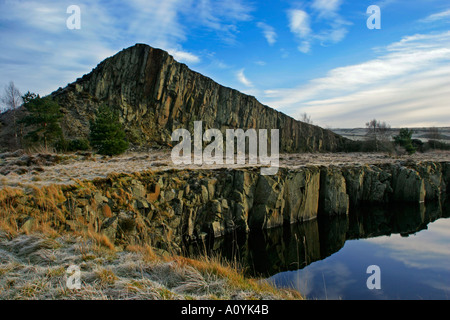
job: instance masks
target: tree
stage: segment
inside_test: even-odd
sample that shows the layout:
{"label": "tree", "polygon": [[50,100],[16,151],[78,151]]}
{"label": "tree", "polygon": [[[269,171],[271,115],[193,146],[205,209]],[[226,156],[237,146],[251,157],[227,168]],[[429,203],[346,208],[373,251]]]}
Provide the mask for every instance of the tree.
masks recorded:
{"label": "tree", "polygon": [[391,128],[390,125],[386,124],[386,122],[382,122],[378,121],[374,119],[366,123],[366,127],[367,131],[366,135],[368,139],[374,142],[376,151],[380,151],[381,147],[381,143],[385,143],[389,142],[389,133]]}
{"label": "tree", "polygon": [[440,140],[441,138],[440,130],[439,129],[435,127],[431,127],[429,130],[429,133],[427,135],[428,138],[432,140]]}
{"label": "tree", "polygon": [[19,123],[23,123],[28,127],[32,127],[35,129],[26,134],[26,138],[34,142],[43,143],[45,148],[47,148],[48,144],[62,138],[62,132],[59,121],[62,117],[62,113],[60,111],[60,106],[50,97],[41,98],[37,95],[28,92],[24,97],[25,103],[24,105],[28,112],[28,114],[21,119]]}
{"label": "tree", "polygon": [[412,137],[413,131],[406,128],[401,128],[398,136],[394,136],[394,140],[396,144],[401,146],[405,148],[406,151],[410,154],[411,154],[415,153],[416,149],[413,145],[412,142]]}
{"label": "tree", "polygon": [[305,112],[300,115],[299,121],[309,124],[313,124],[313,121],[311,120],[311,116],[310,116]]}
{"label": "tree", "polygon": [[4,87],[4,94],[1,98],[2,103],[5,105],[5,110],[12,110],[13,125],[14,135],[16,145],[18,145],[17,120],[16,112],[22,103],[23,102],[22,97],[20,91],[16,87],[13,81],[10,81],[10,83]]}
{"label": "tree", "polygon": [[111,156],[123,153],[127,149],[129,145],[126,139],[125,133],[118,119],[118,115],[105,105],[99,107],[94,120],[90,122],[90,141],[92,146],[98,150],[98,153]]}
{"label": "tree", "polygon": [[29,91],[26,92],[28,93],[25,93],[22,97],[23,103],[25,103],[25,104],[29,102],[34,99],[39,98],[40,98],[39,94],[36,94]]}

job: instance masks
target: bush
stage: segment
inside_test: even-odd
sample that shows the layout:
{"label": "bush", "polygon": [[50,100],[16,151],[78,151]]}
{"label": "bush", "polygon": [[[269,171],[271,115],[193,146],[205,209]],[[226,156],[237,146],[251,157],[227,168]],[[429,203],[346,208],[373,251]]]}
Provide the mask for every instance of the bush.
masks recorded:
{"label": "bush", "polygon": [[97,149],[99,154],[108,155],[117,155],[125,152],[129,145],[125,138],[125,133],[120,123],[119,122],[118,115],[108,107],[102,104],[97,111],[95,120],[90,122],[90,141],[92,146]]}
{"label": "bush", "polygon": [[55,143],[55,147],[57,151],[64,152],[85,151],[90,149],[90,145],[88,140],[86,139],[78,139],[70,140],[60,139]]}
{"label": "bush", "polygon": [[73,139],[75,140],[71,140],[68,145],[68,151],[85,151],[90,149],[90,145],[88,140],[86,139]]}
{"label": "bush", "polygon": [[430,140],[423,145],[423,150],[424,152],[430,150],[430,149],[441,150],[450,150],[450,144],[435,140]]}
{"label": "bush", "polygon": [[393,143],[390,141],[379,141],[378,142],[372,139],[368,140],[347,140],[344,142],[340,151],[347,152],[386,152],[390,153],[395,151]]}

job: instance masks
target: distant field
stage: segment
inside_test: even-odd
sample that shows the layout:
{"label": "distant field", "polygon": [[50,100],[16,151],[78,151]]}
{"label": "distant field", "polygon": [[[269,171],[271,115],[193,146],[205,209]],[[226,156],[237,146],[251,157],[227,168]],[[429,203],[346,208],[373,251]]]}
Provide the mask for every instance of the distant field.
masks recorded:
{"label": "distant field", "polygon": [[[436,140],[440,140],[444,142],[450,142],[450,127],[439,127],[437,128],[410,128],[414,131],[412,138],[415,139],[419,139],[425,142],[431,139]],[[334,132],[347,138],[354,140],[360,140],[365,139],[366,132],[367,132],[365,128],[345,128],[341,129],[330,129]],[[391,128],[391,138],[399,133],[400,128]],[[436,139],[436,129],[438,134],[438,139]]]}

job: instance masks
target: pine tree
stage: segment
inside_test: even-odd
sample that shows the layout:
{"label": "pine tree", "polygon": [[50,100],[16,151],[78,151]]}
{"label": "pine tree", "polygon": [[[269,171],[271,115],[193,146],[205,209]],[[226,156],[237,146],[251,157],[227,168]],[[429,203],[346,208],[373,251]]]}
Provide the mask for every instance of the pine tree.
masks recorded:
{"label": "pine tree", "polygon": [[412,154],[416,152],[416,148],[413,146],[412,141],[412,137],[413,131],[406,128],[401,128],[403,129],[400,129],[399,135],[395,136],[394,139],[395,143],[405,148],[406,151],[410,154]]}
{"label": "pine tree", "polygon": [[35,94],[27,93],[24,97],[25,104],[24,105],[28,112],[28,114],[19,121],[29,127],[35,128],[24,137],[33,142],[43,143],[45,148],[47,148],[49,144],[62,137],[62,130],[58,121],[62,118],[62,114],[60,111],[60,106],[50,97],[46,97],[42,98]]}
{"label": "pine tree", "polygon": [[113,113],[109,107],[103,105],[99,107],[94,120],[90,122],[90,141],[92,146],[97,149],[99,154],[108,155],[117,155],[123,153],[127,149],[129,145],[126,139],[125,133],[119,121],[117,114]]}

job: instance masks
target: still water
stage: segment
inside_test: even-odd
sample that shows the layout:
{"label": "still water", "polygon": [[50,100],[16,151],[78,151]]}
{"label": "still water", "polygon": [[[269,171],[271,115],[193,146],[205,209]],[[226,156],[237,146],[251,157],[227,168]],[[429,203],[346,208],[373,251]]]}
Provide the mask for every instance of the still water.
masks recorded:
{"label": "still water", "polygon": [[[315,220],[261,232],[252,231],[248,234],[237,234],[219,239],[207,245],[209,254],[219,254],[227,259],[238,261],[245,269],[248,275],[269,278],[276,286],[294,288],[303,294],[307,299],[341,299],[346,300],[367,299],[441,299],[445,300],[450,299],[450,213],[448,205],[434,203],[430,204],[378,207],[369,206],[352,210],[348,216],[331,218],[321,217]],[[368,289],[367,281],[373,274],[368,272],[367,268],[373,265],[379,266],[378,278],[380,289]]]}

